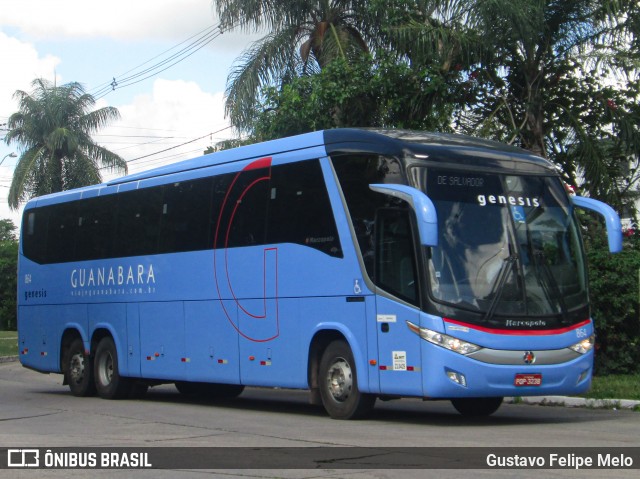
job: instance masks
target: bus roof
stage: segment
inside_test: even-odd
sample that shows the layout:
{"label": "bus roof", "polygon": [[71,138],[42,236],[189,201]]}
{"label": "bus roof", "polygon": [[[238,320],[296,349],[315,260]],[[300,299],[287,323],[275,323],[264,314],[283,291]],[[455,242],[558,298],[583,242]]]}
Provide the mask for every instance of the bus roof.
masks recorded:
{"label": "bus roof", "polygon": [[409,152],[419,158],[437,161],[453,162],[473,167],[489,166],[518,171],[552,174],[556,171],[550,162],[527,151],[497,142],[462,135],[394,129],[346,128],[312,132],[299,135],[240,147],[209,154],[114,179],[105,183],[88,186],[44,196],[39,199],[55,197],[56,201],[64,201],[71,196],[75,198],[96,195],[102,189],[153,178],[225,164],[305,149],[320,148],[327,154],[354,152],[368,152],[396,156],[401,156]]}

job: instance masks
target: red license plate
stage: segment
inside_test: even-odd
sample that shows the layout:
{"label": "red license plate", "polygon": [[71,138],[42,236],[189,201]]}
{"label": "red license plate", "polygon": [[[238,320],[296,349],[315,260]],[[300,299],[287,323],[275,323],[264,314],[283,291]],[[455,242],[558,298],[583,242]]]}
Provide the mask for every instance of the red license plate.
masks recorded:
{"label": "red license plate", "polygon": [[532,386],[541,386],[542,382],[542,374],[516,374],[514,381],[514,385],[517,387]]}

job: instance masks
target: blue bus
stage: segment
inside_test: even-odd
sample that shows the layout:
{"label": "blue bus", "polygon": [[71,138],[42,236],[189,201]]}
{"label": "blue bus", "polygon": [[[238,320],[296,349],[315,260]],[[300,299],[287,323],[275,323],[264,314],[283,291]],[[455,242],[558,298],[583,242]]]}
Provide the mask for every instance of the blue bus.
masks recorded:
{"label": "blue bus", "polygon": [[111,399],[141,396],[149,386],[173,382],[181,393],[233,399],[247,386],[309,389],[311,403],[323,405],[331,418],[356,418],[371,410],[376,400],[409,397],[449,400],[464,415],[491,415],[506,396],[577,394],[589,389],[592,375],[595,331],[589,308],[587,271],[576,208],[593,210],[605,218],[611,252],[621,250],[620,219],[610,207],[592,199],[568,195],[558,173],[551,163],[518,148],[463,136],[398,130],[334,129],[227,150],[91,186],[32,199],[25,207],[20,238],[18,327],[20,360],[24,366],[45,373],[61,373],[73,394]]}

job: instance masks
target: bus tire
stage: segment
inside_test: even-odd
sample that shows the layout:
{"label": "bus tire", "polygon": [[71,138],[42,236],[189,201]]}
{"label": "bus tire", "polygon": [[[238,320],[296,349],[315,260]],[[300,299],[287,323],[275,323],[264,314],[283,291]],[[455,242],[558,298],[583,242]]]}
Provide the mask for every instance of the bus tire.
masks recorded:
{"label": "bus tire", "polygon": [[330,343],[323,353],[320,363],[318,381],[323,406],[332,419],[353,419],[362,417],[372,410],[376,396],[363,393],[358,390],[357,375],[353,355],[350,348],[344,340],[337,340]]}
{"label": "bus tire", "polygon": [[128,397],[131,387],[131,381],[127,378],[120,376],[119,372],[117,352],[115,345],[111,337],[107,336],[101,339],[96,349],[94,361],[94,378],[97,391],[100,397],[106,399],[120,399]]}
{"label": "bus tire", "polygon": [[476,417],[489,416],[498,410],[503,401],[503,397],[482,397],[478,398],[461,398],[451,399],[451,403],[458,412],[464,416],[471,417]]}
{"label": "bus tire", "polygon": [[72,341],[69,347],[65,352],[63,364],[64,370],[64,377],[65,383],[69,385],[70,390],[74,396],[81,397],[86,397],[95,395],[96,391],[93,373],[93,367],[90,356],[85,354],[84,342],[79,338]]}

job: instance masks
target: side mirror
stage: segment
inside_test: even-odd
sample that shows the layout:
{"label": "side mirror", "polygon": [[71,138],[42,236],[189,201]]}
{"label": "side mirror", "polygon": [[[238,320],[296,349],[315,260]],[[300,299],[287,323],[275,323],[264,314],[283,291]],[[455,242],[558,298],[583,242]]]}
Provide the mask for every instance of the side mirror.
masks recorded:
{"label": "side mirror", "polygon": [[604,217],[607,231],[609,250],[612,253],[619,253],[622,249],[622,228],[620,218],[613,208],[603,202],[589,198],[578,196],[571,197],[574,206],[593,211]]}
{"label": "side mirror", "polygon": [[374,191],[380,193],[399,198],[409,203],[416,215],[421,244],[425,246],[437,246],[438,242],[438,229],[437,216],[434,204],[426,194],[410,186],[393,184],[372,184],[368,187]]}

